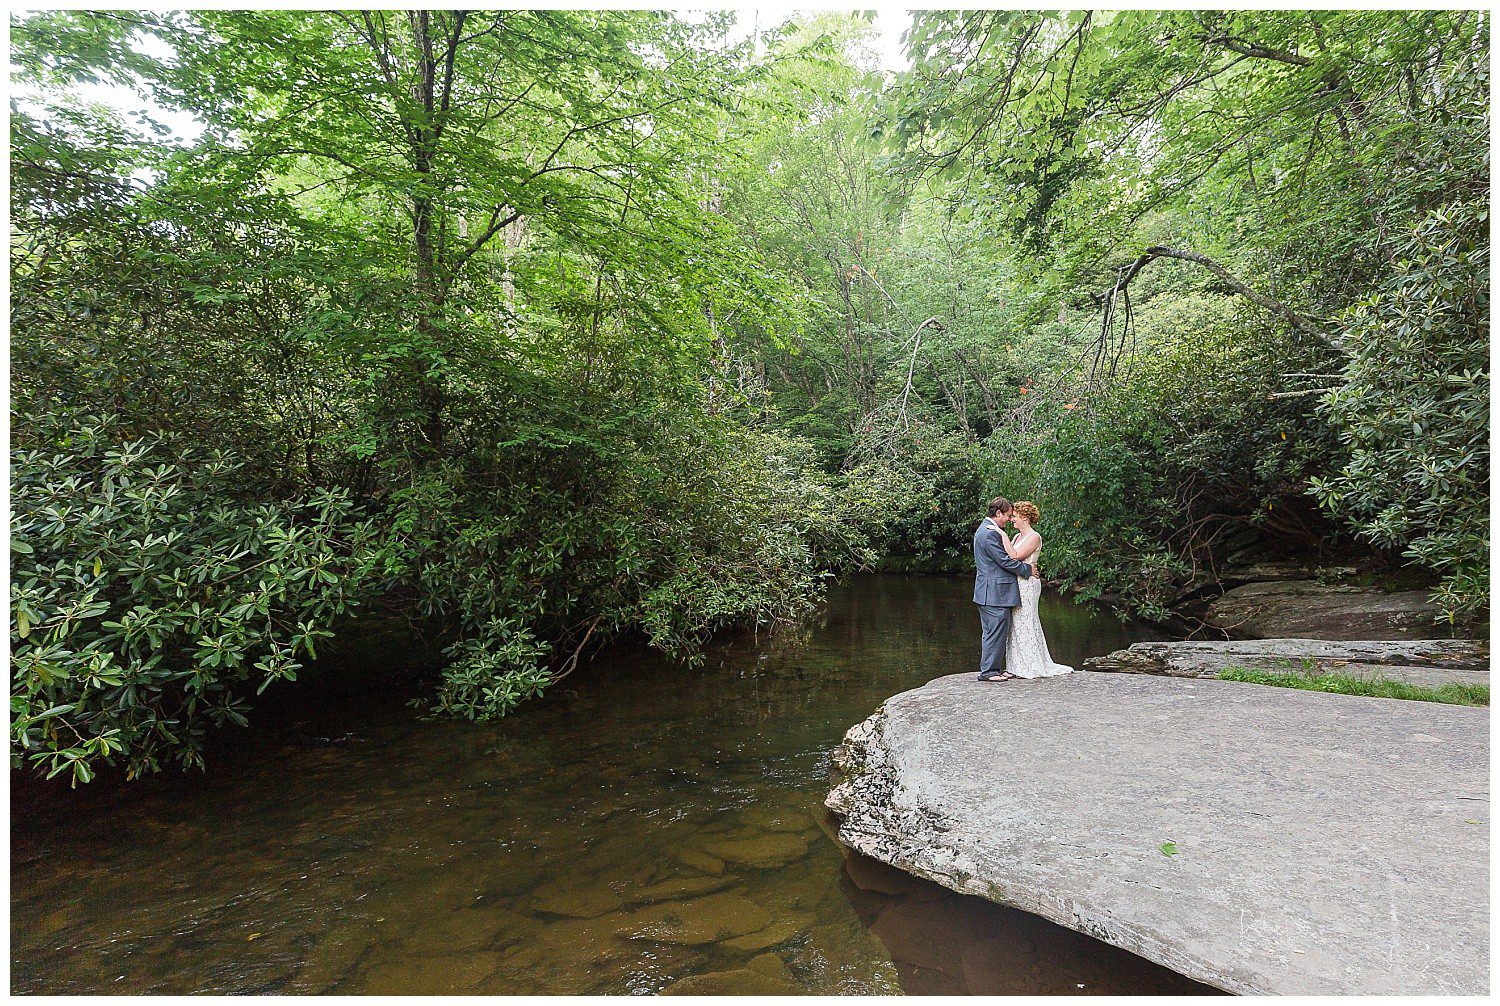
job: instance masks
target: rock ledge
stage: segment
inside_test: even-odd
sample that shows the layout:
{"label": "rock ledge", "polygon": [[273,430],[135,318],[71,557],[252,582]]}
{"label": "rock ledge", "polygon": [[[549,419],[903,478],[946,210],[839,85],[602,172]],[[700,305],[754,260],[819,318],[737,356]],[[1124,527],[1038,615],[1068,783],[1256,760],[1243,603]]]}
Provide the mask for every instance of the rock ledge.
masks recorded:
{"label": "rock ledge", "polygon": [[1325,583],[1315,579],[1277,579],[1247,583],[1233,588],[1207,604],[1206,621],[1236,635],[1251,638],[1298,637],[1331,640],[1351,638],[1391,640],[1423,638],[1434,635],[1443,613],[1424,590],[1388,592],[1373,587]]}
{"label": "rock ledge", "polygon": [[842,816],[840,839],[861,852],[953,889],[1031,912],[1109,942],[1226,991],[1247,994],[1483,994],[1488,983],[1488,710],[1298,691],[1229,682],[1087,672],[1042,681],[981,685],[968,675],[941,678],[890,699],[872,717],[851,729],[833,758],[840,777],[826,804]]}
{"label": "rock ledge", "polygon": [[1334,641],[1315,639],[1267,639],[1259,640],[1144,642],[1084,661],[1084,670],[1107,672],[1153,674],[1181,677],[1215,677],[1228,666],[1270,671],[1298,671],[1315,674],[1335,673],[1348,676],[1381,677],[1432,687],[1447,682],[1488,684],[1488,644],[1468,640]]}

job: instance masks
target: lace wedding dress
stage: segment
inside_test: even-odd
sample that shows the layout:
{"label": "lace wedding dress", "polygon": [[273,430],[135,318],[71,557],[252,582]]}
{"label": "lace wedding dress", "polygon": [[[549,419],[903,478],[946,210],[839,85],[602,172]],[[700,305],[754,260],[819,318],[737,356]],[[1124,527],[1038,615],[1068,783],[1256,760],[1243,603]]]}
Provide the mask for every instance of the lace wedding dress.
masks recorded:
{"label": "lace wedding dress", "polygon": [[[1039,615],[1042,582],[1038,577],[1025,577],[1018,580],[1021,604],[1012,614],[1013,623],[1007,646],[1006,669],[1019,678],[1036,678],[1070,673],[1074,668],[1054,662],[1051,658]],[[1031,556],[1030,562],[1039,563],[1040,549]]]}

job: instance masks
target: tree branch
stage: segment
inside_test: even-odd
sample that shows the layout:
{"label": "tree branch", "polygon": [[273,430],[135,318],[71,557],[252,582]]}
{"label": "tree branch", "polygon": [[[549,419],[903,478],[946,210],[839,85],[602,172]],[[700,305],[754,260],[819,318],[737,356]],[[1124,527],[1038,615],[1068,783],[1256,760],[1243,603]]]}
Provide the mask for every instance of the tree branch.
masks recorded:
{"label": "tree branch", "polygon": [[463,265],[488,243],[500,230],[512,223],[523,215],[523,211],[518,209],[503,217],[499,216],[505,207],[501,205],[493,209],[485,229],[462,250],[453,260],[448,270],[449,276],[456,276]]}
{"label": "tree branch", "polygon": [[908,371],[899,406],[896,414],[905,427],[910,425],[907,416],[907,406],[913,381],[915,364],[922,344],[922,334],[927,328],[931,327],[940,332],[947,330],[938,317],[929,317],[917,326],[911,337],[912,350],[908,365]]}
{"label": "tree branch", "polygon": [[1297,330],[1326,342],[1326,335],[1306,318],[1281,301],[1255,290],[1231,273],[1222,265],[1209,257],[1193,251],[1162,246],[1153,246],[1148,248],[1136,260],[1123,267],[1114,289],[1106,300],[1106,312],[1110,308],[1113,298],[1129,284],[1144,266],[1157,259],[1168,258],[1190,262],[1205,268],[1237,293],[1259,306],[1280,316]]}
{"label": "tree branch", "polygon": [[1231,36],[1216,36],[1204,38],[1205,43],[1219,46],[1248,57],[1266,59],[1303,67],[1311,65],[1314,60],[1298,54],[1251,42]]}

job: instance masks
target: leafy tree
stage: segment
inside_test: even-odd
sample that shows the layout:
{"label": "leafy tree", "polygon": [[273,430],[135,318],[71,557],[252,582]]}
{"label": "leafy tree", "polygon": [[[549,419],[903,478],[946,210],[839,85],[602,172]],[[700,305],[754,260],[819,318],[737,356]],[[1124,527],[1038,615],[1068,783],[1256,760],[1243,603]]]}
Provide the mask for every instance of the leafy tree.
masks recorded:
{"label": "leafy tree", "polygon": [[[827,569],[858,557],[861,537],[830,517],[832,486],[798,441],[747,428],[725,399],[715,347],[716,320],[733,315],[776,338],[800,324],[800,299],[780,274],[768,271],[713,202],[722,138],[738,128],[731,111],[762,74],[745,50],[720,44],[721,17],[694,26],[666,14],[569,12],[210,12],[143,15],[43,12],[16,23],[18,61],[46,112],[15,117],[15,421],[44,422],[59,406],[99,413],[119,439],[224,451],[243,507],[299,507],[304,500],[346,496],[370,522],[368,563],[340,574],[340,587],[370,610],[433,619],[454,639],[436,702],[446,712],[496,716],[574,669],[589,649],[631,631],[686,661],[718,626],[784,624],[814,602]],[[90,77],[128,82],[204,124],[197,140],[169,143],[140,137],[107,111],[70,105],[66,85]],[[166,514],[142,512],[141,535],[173,533]],[[74,541],[49,524],[48,554],[68,558]],[[191,484],[181,494],[209,506],[219,489]],[[189,673],[186,652],[170,656],[172,673]],[[142,592],[143,607],[170,603]]]}

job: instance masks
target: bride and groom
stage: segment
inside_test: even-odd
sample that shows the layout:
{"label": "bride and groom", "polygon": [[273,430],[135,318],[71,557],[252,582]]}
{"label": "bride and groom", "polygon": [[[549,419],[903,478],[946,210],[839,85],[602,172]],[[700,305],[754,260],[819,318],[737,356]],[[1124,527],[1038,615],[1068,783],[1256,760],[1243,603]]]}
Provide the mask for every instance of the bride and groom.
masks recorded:
{"label": "bride and groom", "polygon": [[[976,529],[973,540],[976,574],[973,602],[979,607],[982,631],[979,681],[993,682],[1043,677],[1071,672],[1072,668],[1052,661],[1039,616],[1041,585],[1038,564],[1042,541],[1033,526],[1041,517],[1035,504],[1023,501],[1013,503],[1002,497],[988,503],[988,517]],[[1013,540],[1005,530],[1007,524],[1013,525],[1017,532]]]}

